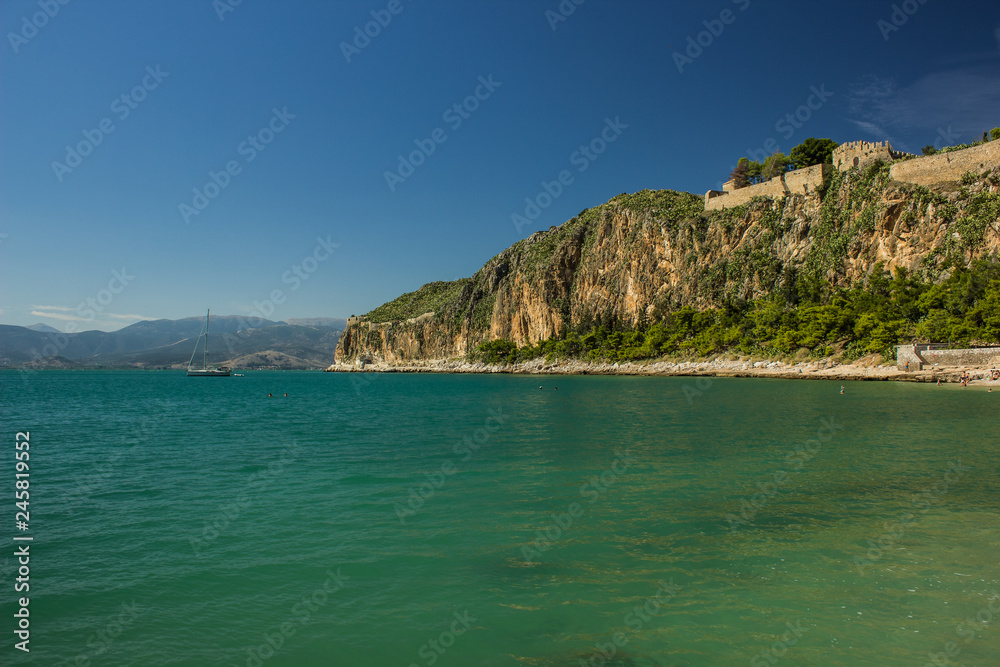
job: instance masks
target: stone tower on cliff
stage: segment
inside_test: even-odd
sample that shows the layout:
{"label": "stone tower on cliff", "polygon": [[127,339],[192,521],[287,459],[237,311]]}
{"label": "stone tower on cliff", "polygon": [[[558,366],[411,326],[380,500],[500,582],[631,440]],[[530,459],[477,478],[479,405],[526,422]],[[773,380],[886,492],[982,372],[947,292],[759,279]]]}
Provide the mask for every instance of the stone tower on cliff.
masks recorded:
{"label": "stone tower on cliff", "polygon": [[854,167],[864,167],[873,162],[878,161],[890,162],[909,154],[894,150],[888,141],[876,142],[854,141],[841,144],[832,152],[832,160],[835,167],[842,172]]}

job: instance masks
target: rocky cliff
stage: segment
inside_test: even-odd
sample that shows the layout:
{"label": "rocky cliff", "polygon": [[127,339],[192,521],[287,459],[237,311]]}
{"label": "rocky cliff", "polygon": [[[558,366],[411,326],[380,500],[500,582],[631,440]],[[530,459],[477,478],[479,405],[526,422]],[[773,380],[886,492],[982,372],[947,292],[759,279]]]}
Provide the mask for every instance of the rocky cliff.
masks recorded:
{"label": "rocky cliff", "polygon": [[459,357],[491,339],[508,339],[522,346],[559,335],[568,328],[585,328],[596,322],[616,321],[630,326],[653,320],[680,306],[704,308],[760,297],[801,276],[813,276],[835,286],[863,281],[879,262],[888,270],[899,266],[932,280],[946,276],[949,267],[1000,253],[1000,164],[964,174],[960,181],[942,181],[929,187],[891,180],[889,163],[878,162],[863,169],[834,170],[824,188],[812,194],[756,198],[744,205],[706,213],[702,196],[666,190],[622,194],[564,223],[514,244],[491,260],[470,279],[430,284],[388,303],[349,324],[337,346],[337,363],[349,363],[361,359],[390,363]]}

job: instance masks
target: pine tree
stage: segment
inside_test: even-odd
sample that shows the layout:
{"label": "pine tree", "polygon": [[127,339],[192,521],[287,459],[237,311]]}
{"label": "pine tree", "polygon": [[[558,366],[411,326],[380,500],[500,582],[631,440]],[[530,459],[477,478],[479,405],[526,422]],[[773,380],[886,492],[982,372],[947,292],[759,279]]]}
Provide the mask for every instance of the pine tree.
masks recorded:
{"label": "pine tree", "polygon": [[739,158],[737,166],[731,171],[730,178],[734,184],[734,188],[737,189],[748,187],[750,185],[750,181],[748,163],[748,158]]}

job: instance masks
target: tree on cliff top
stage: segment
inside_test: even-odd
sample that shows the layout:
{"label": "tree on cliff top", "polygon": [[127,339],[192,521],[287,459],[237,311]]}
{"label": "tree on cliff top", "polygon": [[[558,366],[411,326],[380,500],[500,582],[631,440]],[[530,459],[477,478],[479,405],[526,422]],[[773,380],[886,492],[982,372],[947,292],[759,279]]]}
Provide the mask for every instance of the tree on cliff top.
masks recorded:
{"label": "tree on cliff top", "polygon": [[823,163],[832,164],[832,154],[839,144],[829,139],[808,138],[792,149],[790,156],[780,152],[771,153],[762,163],[744,158],[740,159],[737,166],[729,175],[737,189],[753,184],[765,182],[791,169],[799,169]]}
{"label": "tree on cliff top", "polygon": [[828,138],[820,139],[810,137],[791,150],[790,157],[794,168],[799,169],[824,163],[832,164],[832,154],[839,144]]}
{"label": "tree on cliff top", "polygon": [[761,181],[766,181],[779,175],[784,173],[793,167],[793,160],[788,156],[780,152],[775,152],[768,157],[762,166],[761,173]]}
{"label": "tree on cliff top", "polygon": [[748,158],[744,157],[739,159],[737,166],[732,171],[730,175],[730,180],[732,180],[736,189],[744,188],[750,186],[749,162]]}
{"label": "tree on cliff top", "polygon": [[[774,177],[784,173],[794,166],[791,158],[780,152],[775,152],[766,158],[763,163],[755,161],[751,161],[747,158],[741,158],[737,166],[729,177],[735,181],[736,188],[745,187],[749,185],[763,183]],[[745,185],[740,185],[744,173],[746,177]]]}

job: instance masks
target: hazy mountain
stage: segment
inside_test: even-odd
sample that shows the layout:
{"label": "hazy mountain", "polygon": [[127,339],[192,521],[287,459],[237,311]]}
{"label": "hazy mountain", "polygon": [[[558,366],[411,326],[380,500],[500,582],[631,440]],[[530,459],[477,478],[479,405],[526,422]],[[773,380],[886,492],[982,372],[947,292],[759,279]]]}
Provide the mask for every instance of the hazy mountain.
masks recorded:
{"label": "hazy mountain", "polygon": [[36,331],[50,333],[60,333],[60,331],[50,326],[43,323],[37,323],[26,328]]}
{"label": "hazy mountain", "polygon": [[[44,359],[59,356],[58,367],[126,367],[141,368],[186,367],[204,328],[203,316],[174,320],[142,321],[113,332],[89,331],[71,334],[0,324],[0,367],[42,367],[54,365]],[[332,362],[339,330],[330,326],[304,326],[231,316],[212,316],[209,346],[209,364],[229,364],[235,367],[324,368]],[[255,355],[281,353],[281,358]],[[332,318],[315,318],[316,320],[338,322]]]}
{"label": "hazy mountain", "polygon": [[288,324],[292,325],[318,327],[324,327],[331,328],[342,331],[346,326],[347,320],[340,318],[331,318],[319,317],[317,318],[290,318],[284,321]]}

